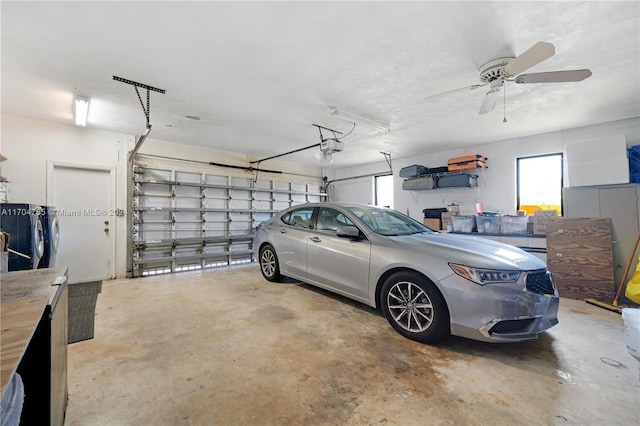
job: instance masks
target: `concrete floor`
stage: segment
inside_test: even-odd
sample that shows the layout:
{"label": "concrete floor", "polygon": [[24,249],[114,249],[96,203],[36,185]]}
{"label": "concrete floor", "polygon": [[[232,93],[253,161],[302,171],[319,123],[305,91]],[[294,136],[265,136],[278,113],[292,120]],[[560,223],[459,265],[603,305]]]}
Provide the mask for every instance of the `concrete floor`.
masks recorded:
{"label": "concrete floor", "polygon": [[393,331],[381,314],[367,307],[296,282],[272,284],[262,278],[256,264],[226,269],[105,282],[96,307],[95,338],[69,345],[69,400],[66,425],[339,425],[638,425],[640,421],[640,363],[626,351],[621,315],[576,300],[561,300],[560,324],[535,341],[507,344],[490,344],[453,337],[437,345],[424,345],[406,339]]}

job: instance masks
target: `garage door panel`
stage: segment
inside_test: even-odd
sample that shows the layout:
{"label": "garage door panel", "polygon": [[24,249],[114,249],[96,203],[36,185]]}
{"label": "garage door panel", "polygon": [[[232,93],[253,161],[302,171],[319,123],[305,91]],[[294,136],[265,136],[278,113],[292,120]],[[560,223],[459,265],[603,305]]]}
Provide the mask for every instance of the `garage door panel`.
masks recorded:
{"label": "garage door panel", "polygon": [[254,182],[253,178],[194,172],[135,165],[135,190],[130,201],[133,213],[132,234],[133,241],[151,240],[169,244],[162,248],[141,244],[134,244],[131,259],[132,276],[137,276],[228,265],[252,261],[252,235],[254,228],[277,212],[292,205],[321,200],[321,178],[315,183],[306,183],[261,179]]}

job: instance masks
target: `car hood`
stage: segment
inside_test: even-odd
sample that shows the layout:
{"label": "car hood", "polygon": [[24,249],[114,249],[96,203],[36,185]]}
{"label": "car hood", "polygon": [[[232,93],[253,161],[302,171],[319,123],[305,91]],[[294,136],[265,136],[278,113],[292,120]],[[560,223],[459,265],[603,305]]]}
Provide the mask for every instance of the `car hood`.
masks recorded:
{"label": "car hood", "polygon": [[387,237],[394,243],[417,252],[423,252],[433,256],[438,256],[449,262],[459,263],[469,266],[492,269],[498,269],[502,268],[524,270],[534,270],[546,268],[546,264],[536,257],[516,247],[484,238],[446,233],[425,233],[402,236]]}

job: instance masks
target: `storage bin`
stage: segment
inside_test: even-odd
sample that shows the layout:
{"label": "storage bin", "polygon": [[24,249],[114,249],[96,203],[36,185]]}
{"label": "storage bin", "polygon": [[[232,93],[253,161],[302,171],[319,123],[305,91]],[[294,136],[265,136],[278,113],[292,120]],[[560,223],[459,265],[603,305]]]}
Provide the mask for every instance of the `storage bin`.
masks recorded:
{"label": "storage bin", "polygon": [[441,218],[441,214],[447,211],[447,209],[445,208],[426,208],[428,209],[423,209],[424,217],[425,218],[435,218],[439,219]]}
{"label": "storage bin", "polygon": [[451,175],[440,176],[437,180],[436,188],[440,188],[467,187],[474,187],[478,186],[477,183],[478,176],[470,174],[455,174]]}
{"label": "storage bin", "polygon": [[403,181],[402,186],[402,190],[428,190],[435,189],[435,182],[431,176],[423,176],[417,178],[407,179]]}
{"label": "storage bin", "polygon": [[631,355],[640,360],[640,309],[630,308],[624,308],[622,311],[622,317],[624,322],[625,338],[625,343],[628,351]]}
{"label": "storage bin", "polygon": [[524,216],[501,216],[501,234],[521,234],[523,235],[527,233],[527,229],[528,217]]}
{"label": "storage bin", "polygon": [[428,173],[428,169],[426,166],[418,165],[413,165],[405,167],[400,169],[399,176],[405,178],[417,177],[421,175],[424,175]]}
{"label": "storage bin", "polygon": [[441,166],[433,168],[428,168],[428,173],[430,174],[434,174],[445,173],[449,171],[448,168],[448,166]]}
{"label": "storage bin", "polygon": [[479,215],[476,216],[477,230],[480,233],[493,233],[495,234],[500,233],[501,225],[501,216],[483,216]]}
{"label": "storage bin", "polygon": [[453,232],[473,232],[475,228],[476,224],[476,216],[469,216],[455,215],[452,217],[453,225]]}

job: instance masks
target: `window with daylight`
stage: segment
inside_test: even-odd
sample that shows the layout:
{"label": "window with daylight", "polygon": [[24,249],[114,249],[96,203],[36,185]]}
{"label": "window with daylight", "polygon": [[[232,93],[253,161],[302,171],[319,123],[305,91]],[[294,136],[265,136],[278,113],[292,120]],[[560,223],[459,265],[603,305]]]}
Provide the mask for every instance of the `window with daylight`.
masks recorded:
{"label": "window with daylight", "polygon": [[517,158],[517,209],[525,211],[527,215],[534,214],[536,210],[540,209],[549,210],[556,210],[559,216],[562,214],[563,163],[563,153]]}
{"label": "window with daylight", "polygon": [[374,181],[375,203],[376,206],[393,208],[393,175],[387,175],[385,176],[376,176]]}

